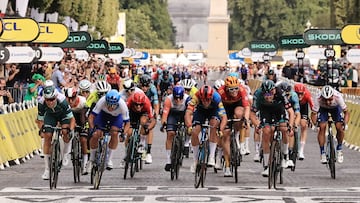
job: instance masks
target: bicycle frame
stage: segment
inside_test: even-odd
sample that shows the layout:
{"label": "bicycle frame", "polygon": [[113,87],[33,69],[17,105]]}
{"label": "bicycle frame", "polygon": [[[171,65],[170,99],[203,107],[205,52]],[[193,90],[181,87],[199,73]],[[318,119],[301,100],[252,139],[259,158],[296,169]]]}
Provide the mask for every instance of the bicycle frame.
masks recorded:
{"label": "bicycle frame", "polygon": [[283,182],[283,176],[282,178],[283,169],[281,165],[281,162],[284,157],[283,158],[282,147],[282,133],[280,129],[279,123],[275,124],[275,129],[272,141],[271,142],[270,152],[269,161],[269,166],[268,187],[270,190],[273,185],[276,190],[276,187],[277,177],[280,173],[280,184],[284,183]]}
{"label": "bicycle frame", "polygon": [[330,170],[331,178],[335,179],[336,177],[336,169],[335,164],[336,160],[335,147],[335,141],[332,129],[332,124],[334,123],[331,118],[328,121],[328,131],[326,147],[326,157],[327,159],[328,167]]}
{"label": "bicycle frame", "polygon": [[209,143],[208,139],[209,129],[210,125],[207,119],[204,124],[201,125],[201,136],[199,142],[199,147],[198,160],[197,165],[195,171],[195,185],[194,183],[195,188],[198,188],[201,183],[201,187],[204,187],[204,183],[206,176],[207,165],[209,150]]}
{"label": "bicycle frame", "polygon": [[176,133],[174,137],[173,137],[171,153],[171,166],[172,164],[171,171],[171,180],[175,179],[174,178],[178,179],[179,171],[181,164],[182,166],[183,154],[185,138],[185,135],[186,129],[183,122],[179,122],[176,124],[177,128]]}
{"label": "bicycle frame", "polygon": [[[141,155],[137,152],[138,150],[140,139],[140,127],[141,127],[139,122],[138,122],[134,125],[132,125],[132,134],[130,138],[129,139],[128,145],[126,150],[127,154],[126,155],[124,175],[123,178],[126,179],[127,173],[130,164],[130,175],[132,179],[135,174],[135,172],[139,170],[139,164],[141,169],[142,165],[141,160]],[[140,161],[140,163],[137,162]]]}
{"label": "bicycle frame", "polygon": [[[240,167],[240,163],[242,160],[242,155],[240,154],[239,145],[240,140],[238,140],[237,139],[235,133],[235,129],[233,126],[234,123],[244,121],[244,119],[228,119],[229,127],[231,129],[230,146],[230,156],[231,170],[233,174],[235,179],[235,183],[239,182],[238,181],[238,174],[237,169],[239,165]],[[240,137],[238,138],[240,139]]]}

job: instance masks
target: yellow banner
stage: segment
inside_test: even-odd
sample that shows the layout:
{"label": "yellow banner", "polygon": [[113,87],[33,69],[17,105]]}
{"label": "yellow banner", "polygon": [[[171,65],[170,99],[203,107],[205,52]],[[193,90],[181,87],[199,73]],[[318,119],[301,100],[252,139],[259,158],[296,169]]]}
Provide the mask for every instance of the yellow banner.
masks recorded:
{"label": "yellow banner", "polygon": [[69,35],[69,33],[68,28],[64,25],[60,23],[40,23],[42,22],[39,23],[40,31],[39,36],[32,42],[35,43],[62,43],[66,41]]}
{"label": "yellow banner", "polygon": [[351,24],[343,27],[341,31],[341,37],[344,42],[344,43],[349,44],[360,44],[360,25],[352,24]]}
{"label": "yellow banner", "polygon": [[34,20],[30,18],[4,18],[3,21],[3,30],[4,30],[1,36],[0,37],[0,42],[30,42],[37,38],[39,34],[40,29],[38,23]]}

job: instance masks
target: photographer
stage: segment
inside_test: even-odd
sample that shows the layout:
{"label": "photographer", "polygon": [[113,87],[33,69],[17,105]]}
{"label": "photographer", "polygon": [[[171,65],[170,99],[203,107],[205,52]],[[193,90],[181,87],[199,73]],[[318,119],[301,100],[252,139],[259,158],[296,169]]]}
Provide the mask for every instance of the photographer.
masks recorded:
{"label": "photographer", "polygon": [[1,77],[0,80],[0,106],[1,106],[5,104],[9,104],[14,102],[14,100],[11,94],[7,89],[6,86],[6,82],[5,78]]}

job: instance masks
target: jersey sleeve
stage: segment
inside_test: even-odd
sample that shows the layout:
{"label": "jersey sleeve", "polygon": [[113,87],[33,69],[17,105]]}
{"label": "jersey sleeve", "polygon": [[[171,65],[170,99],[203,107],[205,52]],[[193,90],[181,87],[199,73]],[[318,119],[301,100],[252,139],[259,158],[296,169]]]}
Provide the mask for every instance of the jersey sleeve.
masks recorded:
{"label": "jersey sleeve", "polygon": [[246,90],[241,86],[239,88],[242,102],[242,106],[244,107],[248,107],[250,105],[249,102]]}
{"label": "jersey sleeve", "polygon": [[151,104],[150,100],[146,97],[145,105],[144,106],[145,110],[148,115],[149,118],[152,119],[154,117]]}
{"label": "jersey sleeve", "polygon": [[155,105],[159,103],[159,101],[156,87],[153,85],[151,85],[151,87],[150,91],[152,92],[153,98],[152,97],[153,101],[153,102]]}
{"label": "jersey sleeve", "polygon": [[291,92],[291,97],[292,101],[291,103],[295,113],[300,112],[300,107],[298,95],[294,92]]}
{"label": "jersey sleeve", "polygon": [[124,122],[128,122],[130,118],[129,115],[129,111],[128,107],[126,103],[123,99],[120,99],[119,103],[120,103],[121,112],[122,116]]}
{"label": "jersey sleeve", "polygon": [[163,118],[167,118],[168,115],[170,111],[171,105],[171,99],[168,97],[167,96],[164,102],[163,113],[162,117],[163,115]]}

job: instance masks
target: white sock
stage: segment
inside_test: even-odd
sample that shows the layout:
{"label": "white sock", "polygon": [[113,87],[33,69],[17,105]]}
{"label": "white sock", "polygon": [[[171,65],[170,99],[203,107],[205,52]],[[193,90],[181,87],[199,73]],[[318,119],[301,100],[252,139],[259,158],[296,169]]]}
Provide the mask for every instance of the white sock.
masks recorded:
{"label": "white sock", "polygon": [[217,144],[218,143],[210,142],[209,142],[210,150],[210,157],[213,157],[214,159],[216,150]]}
{"label": "white sock", "polygon": [[90,149],[90,161],[94,162],[95,161],[95,157],[96,151],[98,149]]}
{"label": "white sock", "polygon": [[50,154],[44,154],[44,158],[45,170],[49,170],[49,166]]}
{"label": "white sock", "polygon": [[283,153],[286,157],[288,154],[288,143],[286,144],[282,143],[283,145]]}
{"label": "white sock", "polygon": [[112,160],[113,152],[116,150],[114,149],[109,149],[108,154],[108,160]]}
{"label": "white sock", "polygon": [[263,154],[264,158],[263,160],[264,162],[264,166],[268,166],[269,156],[269,154]]}
{"label": "white sock", "polygon": [[189,147],[190,141],[190,136],[186,136],[185,139],[184,145],[185,147]]}
{"label": "white sock", "polygon": [[260,146],[260,142],[258,141],[256,141],[255,144],[255,149],[256,153],[259,153]]}
{"label": "white sock", "polygon": [[88,154],[86,153],[87,154],[83,154],[83,163],[82,161],[83,165],[86,165],[88,161]]}
{"label": "white sock", "polygon": [[304,150],[305,142],[300,142],[300,151],[303,152],[304,152]]}
{"label": "white sock", "polygon": [[145,135],[141,135],[140,138],[140,145],[141,143],[144,148],[146,144],[146,136]]}
{"label": "white sock", "polygon": [[250,138],[249,137],[245,137],[245,145],[246,149],[249,149],[249,140]]}
{"label": "white sock", "polygon": [[43,150],[45,139],[43,138],[41,138],[41,147],[43,153]]}
{"label": "white sock", "polygon": [[170,159],[171,154],[171,150],[166,150],[166,154],[167,160],[166,164],[171,164],[171,157]]}

